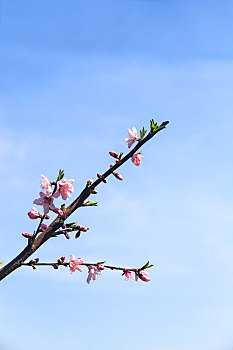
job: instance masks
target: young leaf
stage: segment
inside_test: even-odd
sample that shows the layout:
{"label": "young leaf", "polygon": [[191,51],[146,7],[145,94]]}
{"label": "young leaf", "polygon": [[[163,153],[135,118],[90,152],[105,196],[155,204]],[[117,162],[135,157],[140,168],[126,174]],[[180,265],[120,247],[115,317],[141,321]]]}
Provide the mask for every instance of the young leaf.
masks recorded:
{"label": "young leaf", "polygon": [[144,125],[141,131],[140,129],[140,135],[141,141],[143,139],[147,132],[148,131],[144,129]]}
{"label": "young leaf", "polygon": [[57,179],[57,181],[60,181],[64,176],[64,170],[61,170],[60,168],[59,173]]}

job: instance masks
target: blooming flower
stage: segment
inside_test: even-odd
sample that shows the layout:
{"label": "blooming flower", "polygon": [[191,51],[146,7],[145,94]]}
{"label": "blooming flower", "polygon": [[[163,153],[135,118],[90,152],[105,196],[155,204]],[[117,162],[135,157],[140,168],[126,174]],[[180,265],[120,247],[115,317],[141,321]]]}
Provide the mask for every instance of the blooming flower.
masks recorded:
{"label": "blooming flower", "polygon": [[150,281],[150,278],[148,277],[149,275],[149,273],[144,270],[139,271],[139,275],[138,273],[139,278],[143,281],[148,282]]}
{"label": "blooming flower", "polygon": [[135,127],[134,128],[133,126],[132,131],[129,129],[127,129],[129,136],[129,138],[127,138],[126,137],[125,142],[128,142],[128,148],[130,148],[135,141],[139,140],[137,133],[137,131]]}
{"label": "blooming flower", "polygon": [[54,194],[53,193],[53,197],[58,198],[60,193],[63,200],[68,200],[66,199],[72,195],[70,194],[74,192],[73,184],[74,182],[74,179],[70,179],[68,180],[64,178],[62,182],[60,181],[57,182],[57,188]]}
{"label": "blooming flower", "polygon": [[97,267],[93,266],[90,266],[88,267],[89,271],[87,279],[87,283],[90,284],[91,279],[94,280],[96,280],[98,276],[98,272],[99,272]]}
{"label": "blooming flower", "polygon": [[41,187],[46,190],[47,195],[48,194],[51,194],[52,190],[51,183],[50,179],[49,181],[48,178],[43,175],[40,176],[42,177],[43,181],[41,181]]}
{"label": "blooming flower", "polygon": [[128,269],[124,269],[125,280],[128,281],[131,279],[132,279],[131,273]]}
{"label": "blooming flower", "polygon": [[55,210],[57,209],[54,204],[53,201],[53,197],[51,196],[46,195],[44,192],[41,192],[39,193],[40,197],[41,198],[35,199],[33,203],[39,205],[43,206],[44,211],[44,215],[46,215],[49,211],[49,209]]}
{"label": "blooming flower", "polygon": [[84,261],[85,260],[81,258],[75,259],[75,256],[74,255],[70,255],[70,260],[69,264],[70,272],[72,275],[75,271],[76,270],[80,272],[82,272],[82,270],[80,266]]}
{"label": "blooming flower", "polygon": [[144,157],[138,153],[139,154],[134,154],[132,157],[132,162],[137,166],[139,166],[141,163],[141,159]]}
{"label": "blooming flower", "polygon": [[37,210],[36,208],[32,207],[30,212],[28,212],[28,214],[29,218],[33,219],[37,219],[37,218],[41,217],[41,215]]}

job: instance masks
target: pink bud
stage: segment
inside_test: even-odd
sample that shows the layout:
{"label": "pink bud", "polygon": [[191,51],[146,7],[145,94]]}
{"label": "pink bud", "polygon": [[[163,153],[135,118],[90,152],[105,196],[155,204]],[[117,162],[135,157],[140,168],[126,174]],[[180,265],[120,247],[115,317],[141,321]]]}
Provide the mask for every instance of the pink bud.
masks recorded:
{"label": "pink bud", "polygon": [[112,163],[110,164],[110,168],[111,168],[116,164]]}
{"label": "pink bud", "polygon": [[65,234],[65,237],[68,239],[70,239],[70,235],[69,234]]}
{"label": "pink bud", "polygon": [[36,259],[32,259],[29,263],[35,264],[39,262],[39,258],[34,258]]}
{"label": "pink bud", "polygon": [[113,172],[113,175],[119,180],[123,180],[123,178],[119,173]]}
{"label": "pink bud", "polygon": [[30,219],[36,219],[40,217],[41,217],[41,215],[36,208],[32,207],[30,212],[28,212],[28,215]]}
{"label": "pink bud", "polygon": [[23,235],[22,236],[26,238],[30,238],[33,236],[30,234],[25,232],[21,234]]}
{"label": "pink bud", "polygon": [[119,156],[116,152],[112,151],[109,152],[109,153],[112,157],[117,158],[119,158]]}
{"label": "pink bud", "polygon": [[42,223],[40,226],[41,231],[45,231],[48,227],[48,226]]}
{"label": "pink bud", "polygon": [[80,226],[82,225],[76,227],[81,231],[85,232],[90,229],[84,226]]}
{"label": "pink bud", "polygon": [[62,227],[64,230],[66,228],[66,224],[63,224]]}
{"label": "pink bud", "polygon": [[58,208],[54,208],[56,209],[53,209],[53,212],[62,216],[64,215],[62,214],[64,214],[62,210]]}
{"label": "pink bud", "polygon": [[98,194],[98,191],[94,190],[93,189],[92,194]]}
{"label": "pink bud", "polygon": [[102,177],[102,175],[98,173],[97,172],[97,177],[101,179]]}
{"label": "pink bud", "polygon": [[104,265],[99,263],[98,265],[97,263],[97,267],[98,271],[100,271],[105,270],[105,269]]}
{"label": "pink bud", "polygon": [[65,256],[63,256],[59,259],[63,262],[65,261]]}
{"label": "pink bud", "polygon": [[149,273],[144,270],[140,270],[142,271],[139,271],[139,277],[142,281],[149,282],[150,280],[149,276],[148,278]]}
{"label": "pink bud", "polygon": [[81,233],[80,232],[79,230],[75,235],[75,239],[79,238]]}
{"label": "pink bud", "polygon": [[56,263],[54,264],[52,264],[52,265],[54,269],[58,269],[58,264]]}
{"label": "pink bud", "polygon": [[91,180],[90,178],[87,182],[87,185],[90,186],[93,182],[92,178]]}

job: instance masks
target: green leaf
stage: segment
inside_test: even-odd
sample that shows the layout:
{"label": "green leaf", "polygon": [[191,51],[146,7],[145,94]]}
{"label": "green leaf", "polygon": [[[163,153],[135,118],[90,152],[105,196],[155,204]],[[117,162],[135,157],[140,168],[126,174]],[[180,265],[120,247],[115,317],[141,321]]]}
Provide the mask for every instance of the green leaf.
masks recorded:
{"label": "green leaf", "polygon": [[98,206],[98,202],[95,202],[87,201],[83,203],[87,206]]}
{"label": "green leaf", "polygon": [[74,222],[67,224],[66,225],[67,228],[73,227],[77,225],[77,221],[75,222]]}
{"label": "green leaf", "polygon": [[59,173],[57,179],[57,181],[60,181],[64,176],[64,170],[61,170],[60,168]]}
{"label": "green leaf", "polygon": [[0,268],[3,264],[3,261],[0,262]]}
{"label": "green leaf", "polygon": [[141,131],[140,129],[140,135],[141,141],[143,139],[147,132],[148,131],[144,129],[144,125]]}

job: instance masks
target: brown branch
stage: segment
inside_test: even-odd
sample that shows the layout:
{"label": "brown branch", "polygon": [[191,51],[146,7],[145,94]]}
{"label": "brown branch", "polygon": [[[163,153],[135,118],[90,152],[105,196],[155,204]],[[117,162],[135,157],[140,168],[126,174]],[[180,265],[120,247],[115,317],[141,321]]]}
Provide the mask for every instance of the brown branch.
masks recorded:
{"label": "brown branch", "polygon": [[[149,132],[147,136],[143,139],[139,141],[137,145],[124,157],[117,163],[103,174],[101,178],[99,178],[90,186],[86,186],[80,194],[68,207],[63,209],[64,213],[65,213],[67,218],[76,210],[83,205],[84,201],[88,198],[94,189],[110,175],[118,168],[122,165],[133,156],[133,154],[141,148],[143,144],[150,140],[155,134],[164,129],[169,122],[165,121],[153,132]],[[6,265],[0,269],[0,280],[4,279],[7,276],[22,265],[26,259],[32,255],[37,249],[49,239],[54,236],[55,232],[62,226],[61,218],[59,215],[48,227],[45,231],[40,234],[34,241],[32,245],[28,245],[24,248],[22,252]]]}

